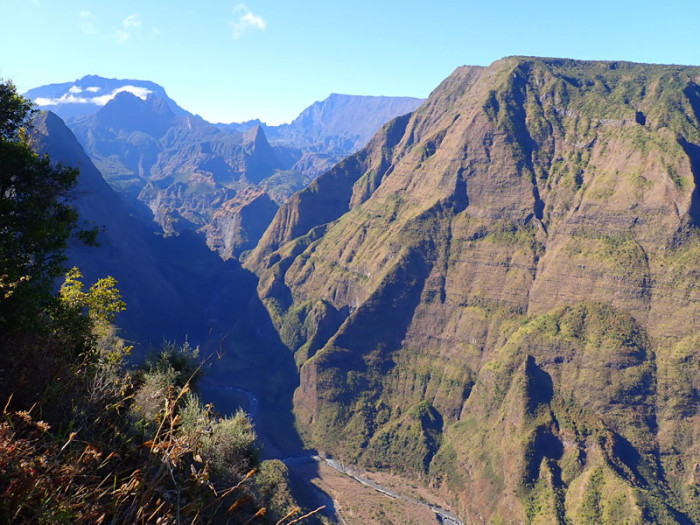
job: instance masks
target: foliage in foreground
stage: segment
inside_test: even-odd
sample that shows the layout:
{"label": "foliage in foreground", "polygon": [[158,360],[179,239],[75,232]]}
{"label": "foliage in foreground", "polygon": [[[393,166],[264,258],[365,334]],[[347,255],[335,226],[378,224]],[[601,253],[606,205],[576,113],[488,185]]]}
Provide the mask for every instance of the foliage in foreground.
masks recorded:
{"label": "foliage in foreground", "polygon": [[193,392],[200,369],[191,347],[169,344],[140,371],[130,372],[122,365],[131,348],[118,337],[112,322],[125,307],[112,277],[101,279],[85,292],[78,268],[70,270],[58,294],[53,293],[53,279],[62,272],[67,239],[74,233],[77,216],[66,197],[77,181],[77,172],[52,165],[50,159],[33,154],[26,138],[31,106],[9,82],[0,82],[0,410],[0,523],[238,523],[261,522],[293,523],[298,512],[286,487],[286,469],[279,461],[260,465],[255,432],[248,416],[241,411],[232,417],[219,417],[212,406],[203,406]]}
{"label": "foliage in foreground", "polygon": [[[81,342],[82,350],[70,367],[59,366],[62,377],[37,389],[36,401],[29,407],[18,405],[12,396],[6,399],[0,421],[0,521],[48,523],[165,522],[245,522],[256,517],[258,522],[277,521],[295,509],[286,484],[286,468],[279,462],[263,464],[264,480],[259,475],[258,445],[251,420],[242,410],[230,417],[219,417],[211,405],[204,406],[192,391],[196,386],[192,380],[198,373],[195,351],[186,345],[177,348],[169,342],[154,364],[130,373],[121,364],[130,349],[115,334],[103,312],[122,308],[117,290],[103,279],[82,296],[74,292],[82,290],[77,270],[72,270],[62,289],[62,316],[79,322],[72,329],[90,328]],[[42,341],[26,340],[24,350],[34,354]],[[271,479],[274,486],[274,505],[266,504],[260,494],[269,498]],[[99,293],[109,298],[109,304],[98,301]],[[183,370],[191,375],[182,379]]]}

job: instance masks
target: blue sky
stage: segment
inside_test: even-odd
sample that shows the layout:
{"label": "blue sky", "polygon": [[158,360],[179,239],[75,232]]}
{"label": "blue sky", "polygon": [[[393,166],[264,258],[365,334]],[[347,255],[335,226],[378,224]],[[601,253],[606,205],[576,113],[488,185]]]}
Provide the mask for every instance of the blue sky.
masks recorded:
{"label": "blue sky", "polygon": [[637,1],[618,0],[554,1],[537,0],[501,1],[444,0],[422,1],[374,0],[370,1],[216,0],[0,0],[0,77],[12,79],[21,91],[48,83],[71,81],[90,73],[107,77],[151,80],[162,85],[181,106],[212,121],[239,121],[257,117],[272,124],[291,120],[307,106],[334,93],[425,97],[459,65],[485,65],[510,54],[700,65],[697,24],[700,19],[700,3],[695,0]]}

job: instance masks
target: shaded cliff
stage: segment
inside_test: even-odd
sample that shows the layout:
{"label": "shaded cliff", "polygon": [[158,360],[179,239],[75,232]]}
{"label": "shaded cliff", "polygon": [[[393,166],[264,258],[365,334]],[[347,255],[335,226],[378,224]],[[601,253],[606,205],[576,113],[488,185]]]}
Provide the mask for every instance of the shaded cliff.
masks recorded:
{"label": "shaded cliff", "polygon": [[[237,261],[224,261],[192,232],[167,238],[156,235],[130,214],[127,207],[101,176],[72,133],[60,118],[51,112],[42,112],[33,120],[33,141],[37,152],[50,154],[52,161],[80,169],[77,185],[71,197],[80,217],[81,225],[99,228],[98,246],[87,246],[77,241],[69,244],[67,266],[79,266],[88,284],[108,275],[115,277],[127,308],[116,320],[123,336],[138,344],[134,357],[138,362],[150,347],[160,347],[164,341],[186,341],[200,348],[202,358],[206,358],[207,380],[211,392],[212,386],[233,385],[255,392],[261,404],[256,423],[273,451],[286,447],[296,448],[297,437],[290,423],[291,392],[295,383],[294,364],[289,354],[280,342],[267,313],[257,296],[255,276],[241,268]],[[236,403],[229,400],[216,406],[224,412],[236,410]],[[247,205],[254,208],[262,198],[258,196]],[[244,220],[255,220],[248,216],[247,209],[240,212]]]}
{"label": "shaded cliff", "polygon": [[459,502],[462,514],[473,521],[615,522],[622,516],[637,522],[688,523],[699,520],[700,446],[700,354],[696,325],[700,312],[696,264],[700,241],[697,181],[700,171],[700,68],[513,57],[484,68],[463,66],[446,79],[416,112],[388,123],[363,150],[328,171],[283,205],[245,264],[261,276],[258,290],[287,346],[294,351],[302,380],[295,396],[295,411],[308,441],[345,459],[425,476]]}
{"label": "shaded cliff", "polygon": [[130,215],[121,200],[108,185],[85,153],[73,134],[59,117],[50,112],[42,112],[33,121],[34,140],[38,151],[49,155],[53,161],[77,168],[81,171],[72,197],[81,219],[81,224],[88,228],[97,227],[99,247],[86,246],[78,242],[72,242],[67,253],[69,265],[79,266],[87,281],[91,283],[107,275],[115,276],[119,281],[119,288],[129,304],[129,310],[120,316],[120,323],[130,334],[143,342],[152,341],[158,345],[164,336],[183,338],[187,332],[174,331],[169,319],[188,315],[186,303],[176,287],[164,275],[151,241],[152,234]]}
{"label": "shaded cliff", "polygon": [[[98,246],[87,246],[79,242],[72,242],[67,252],[69,265],[77,265],[85,275],[86,281],[91,282],[106,275],[114,276],[128,307],[118,320],[126,335],[147,346],[159,346],[164,339],[188,340],[194,345],[202,345],[203,351],[229,352],[236,368],[255,367],[271,359],[277,349],[274,332],[268,328],[267,316],[255,295],[255,278],[234,261],[224,262],[191,232],[176,237],[166,238],[156,235],[131,215],[121,199],[107,184],[63,121],[52,112],[43,112],[33,120],[33,138],[38,152],[50,154],[53,161],[79,168],[80,174],[72,198],[83,225],[99,229]],[[253,355],[248,355],[252,348],[256,348]]]}

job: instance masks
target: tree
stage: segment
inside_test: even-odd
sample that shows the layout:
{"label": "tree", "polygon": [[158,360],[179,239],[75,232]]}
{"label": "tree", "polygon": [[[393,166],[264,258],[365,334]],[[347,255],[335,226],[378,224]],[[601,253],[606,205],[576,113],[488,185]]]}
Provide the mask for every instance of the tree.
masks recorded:
{"label": "tree", "polygon": [[65,280],[59,291],[61,300],[64,305],[71,308],[75,308],[79,311],[87,308],[87,313],[92,322],[99,327],[111,324],[117,314],[125,309],[127,305],[121,300],[121,296],[116,286],[117,280],[110,276],[100,279],[90,287],[88,292],[83,292],[82,274],[76,266],[67,272]]}
{"label": "tree", "polygon": [[67,199],[67,195],[77,182],[78,170],[52,165],[48,156],[40,156],[31,149],[28,131],[34,111],[30,101],[18,94],[11,81],[0,82],[0,293],[0,334],[22,329],[36,329],[39,314],[53,299],[52,288],[54,280],[65,272],[64,250],[77,222],[77,214]]}

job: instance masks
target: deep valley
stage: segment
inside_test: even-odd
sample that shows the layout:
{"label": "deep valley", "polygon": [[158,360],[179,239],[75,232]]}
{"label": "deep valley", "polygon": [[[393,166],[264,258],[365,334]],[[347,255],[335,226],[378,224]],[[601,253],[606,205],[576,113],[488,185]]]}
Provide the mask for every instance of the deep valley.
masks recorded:
{"label": "deep valley", "polygon": [[[264,445],[263,458],[283,460],[292,481],[291,493],[309,509],[322,500],[334,502],[321,520],[349,523],[544,523],[700,523],[700,88],[700,67],[508,56],[486,67],[459,66],[427,99],[334,95],[309,107],[289,124],[210,123],[178,106],[156,83],[89,76],[70,83],[44,86],[26,93],[44,110],[33,118],[31,147],[81,172],[70,197],[84,226],[98,228],[97,245],[69,244],[67,266],[78,266],[88,282],[114,275],[128,309],[114,319],[124,338],[136,345],[130,360],[137,364],[165,339],[196,346],[207,362],[199,393],[226,414],[247,410]],[[112,96],[103,105],[69,102],[68,94],[90,90]]]}

